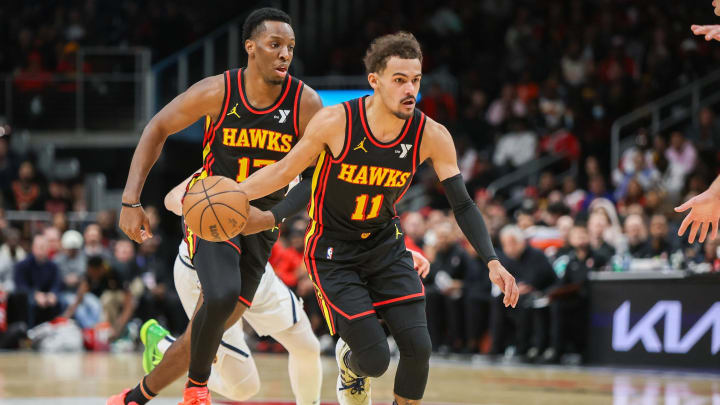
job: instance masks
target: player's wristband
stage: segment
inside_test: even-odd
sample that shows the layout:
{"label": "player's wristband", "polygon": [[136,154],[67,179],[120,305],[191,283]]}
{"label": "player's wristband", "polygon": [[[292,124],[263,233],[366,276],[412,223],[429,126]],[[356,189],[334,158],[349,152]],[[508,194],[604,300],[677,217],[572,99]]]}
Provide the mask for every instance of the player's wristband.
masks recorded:
{"label": "player's wristband", "polygon": [[121,205],[124,207],[133,208],[137,208],[142,207],[142,204],[139,202],[135,203],[131,203],[121,202]]}

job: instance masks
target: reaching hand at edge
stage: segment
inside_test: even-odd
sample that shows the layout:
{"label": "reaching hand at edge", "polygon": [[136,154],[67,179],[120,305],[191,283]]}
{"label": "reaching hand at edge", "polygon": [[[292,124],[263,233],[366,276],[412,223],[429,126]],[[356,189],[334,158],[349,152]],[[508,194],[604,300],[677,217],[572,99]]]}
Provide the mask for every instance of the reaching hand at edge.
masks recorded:
{"label": "reaching hand at edge", "polygon": [[699,229],[700,231],[700,236],[698,240],[701,244],[705,241],[711,226],[713,228],[710,236],[710,240],[716,239],[718,233],[718,229],[720,218],[720,175],[710,187],[704,192],[692,198],[680,206],[675,208],[675,212],[684,212],[691,209],[684,219],[678,231],[678,236],[683,236],[688,227],[690,227],[688,242],[693,243]]}

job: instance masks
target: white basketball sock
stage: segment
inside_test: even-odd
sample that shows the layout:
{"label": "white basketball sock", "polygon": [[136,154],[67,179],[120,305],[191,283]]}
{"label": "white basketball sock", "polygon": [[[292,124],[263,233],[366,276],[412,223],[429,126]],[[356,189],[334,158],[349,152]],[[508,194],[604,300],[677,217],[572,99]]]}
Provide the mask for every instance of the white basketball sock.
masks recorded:
{"label": "white basketball sock", "polygon": [[285,347],[289,354],[288,367],[292,390],[296,398],[296,405],[319,405],[322,379],[322,369],[320,357],[320,347],[318,339],[314,334],[306,314],[302,309],[299,313],[299,322],[287,329],[270,335]]}

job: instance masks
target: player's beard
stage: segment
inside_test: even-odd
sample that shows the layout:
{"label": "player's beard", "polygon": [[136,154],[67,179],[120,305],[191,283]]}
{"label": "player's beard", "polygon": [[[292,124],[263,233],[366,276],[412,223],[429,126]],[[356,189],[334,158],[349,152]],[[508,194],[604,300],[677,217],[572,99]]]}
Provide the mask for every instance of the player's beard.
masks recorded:
{"label": "player's beard", "polygon": [[398,118],[403,120],[407,120],[408,119],[413,115],[414,110],[413,108],[413,112],[407,113],[406,113],[399,111],[393,111],[393,115],[394,115]]}
{"label": "player's beard", "polygon": [[272,85],[282,85],[284,81],[284,77],[283,79],[277,79],[264,77],[264,80],[267,84]]}

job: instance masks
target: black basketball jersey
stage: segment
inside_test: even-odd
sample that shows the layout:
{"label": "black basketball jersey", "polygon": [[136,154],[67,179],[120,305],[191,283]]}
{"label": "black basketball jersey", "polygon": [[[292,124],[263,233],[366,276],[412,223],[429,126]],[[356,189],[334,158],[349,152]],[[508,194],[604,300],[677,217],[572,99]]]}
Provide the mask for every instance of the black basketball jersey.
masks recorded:
{"label": "black basketball jersey", "polygon": [[[299,104],[304,85],[303,82],[287,74],[278,97],[269,107],[262,109],[252,106],[245,95],[242,68],[224,72],[226,90],[221,112],[216,123],[206,116],[205,133],[203,143],[203,172],[196,178],[202,178],[213,175],[219,175],[231,178],[240,183],[254,172],[283,158],[297,142],[299,134]],[[268,209],[282,199],[287,191],[286,187],[265,197],[252,201],[251,204],[261,209]]]}
{"label": "black basketball jersey", "polygon": [[309,213],[312,219],[323,227],[325,232],[350,239],[359,237],[366,238],[371,233],[387,226],[396,215],[395,205],[402,197],[409,187],[419,161],[419,151],[426,117],[417,107],[413,115],[406,121],[397,138],[387,143],[381,142],[374,137],[367,122],[365,108],[366,97],[344,102],[346,117],[346,136],[342,154],[336,160],[328,150],[321,153],[313,177],[312,197],[310,202]]}

